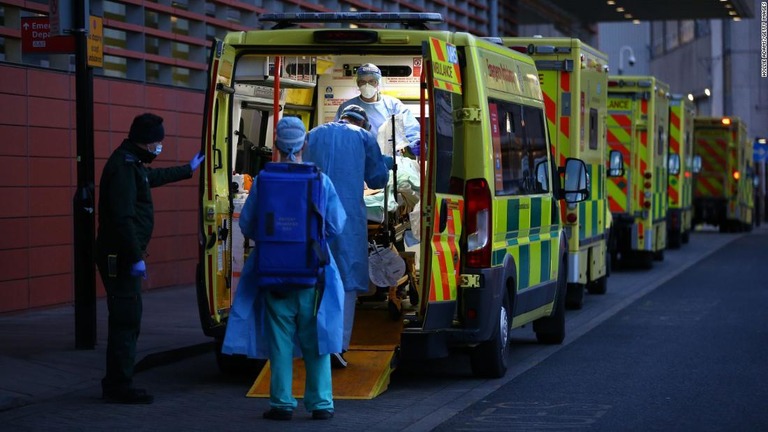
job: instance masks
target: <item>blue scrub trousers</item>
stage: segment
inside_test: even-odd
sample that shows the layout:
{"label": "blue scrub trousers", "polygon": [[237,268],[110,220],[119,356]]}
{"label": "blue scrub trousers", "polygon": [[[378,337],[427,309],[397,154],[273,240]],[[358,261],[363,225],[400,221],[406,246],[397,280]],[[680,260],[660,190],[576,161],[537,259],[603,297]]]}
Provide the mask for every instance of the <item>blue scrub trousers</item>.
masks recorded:
{"label": "blue scrub trousers", "polygon": [[317,324],[315,312],[315,298],[317,290],[311,288],[279,293],[270,293],[266,294],[267,316],[271,330],[269,334],[269,358],[271,371],[270,384],[270,407],[286,410],[294,410],[298,404],[292,393],[292,383],[294,348],[294,335],[296,335],[301,349],[306,371],[304,402],[307,411],[322,410],[333,410],[331,366],[329,354],[319,355]]}

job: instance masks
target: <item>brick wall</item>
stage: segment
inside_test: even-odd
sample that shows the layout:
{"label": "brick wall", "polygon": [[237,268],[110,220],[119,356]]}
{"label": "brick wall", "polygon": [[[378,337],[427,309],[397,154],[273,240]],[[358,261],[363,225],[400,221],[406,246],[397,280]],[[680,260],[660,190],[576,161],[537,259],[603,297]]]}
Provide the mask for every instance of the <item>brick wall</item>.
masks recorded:
{"label": "brick wall", "polygon": [[[75,90],[74,74],[0,64],[0,246],[0,312],[18,311],[73,302],[74,297],[72,200],[77,184]],[[200,147],[204,94],[199,92],[96,77],[94,81],[94,134],[95,176],[97,187],[103,166],[110,154],[124,139],[134,116],[147,111],[163,116],[166,133],[162,155],[153,163],[156,168],[186,163]],[[154,189],[155,229],[147,260],[148,277],[144,284],[145,289],[193,283],[197,256],[198,173],[191,179]],[[105,294],[95,266],[98,296]]]}

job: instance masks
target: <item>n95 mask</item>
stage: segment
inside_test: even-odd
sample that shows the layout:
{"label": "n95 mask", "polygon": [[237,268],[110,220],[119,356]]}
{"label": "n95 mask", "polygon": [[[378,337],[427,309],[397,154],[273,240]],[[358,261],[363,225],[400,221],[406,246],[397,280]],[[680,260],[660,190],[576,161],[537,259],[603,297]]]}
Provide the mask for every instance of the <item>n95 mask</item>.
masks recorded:
{"label": "n95 mask", "polygon": [[359,87],[362,96],[367,99],[373,98],[376,94],[377,90],[377,88],[369,84],[365,84]]}

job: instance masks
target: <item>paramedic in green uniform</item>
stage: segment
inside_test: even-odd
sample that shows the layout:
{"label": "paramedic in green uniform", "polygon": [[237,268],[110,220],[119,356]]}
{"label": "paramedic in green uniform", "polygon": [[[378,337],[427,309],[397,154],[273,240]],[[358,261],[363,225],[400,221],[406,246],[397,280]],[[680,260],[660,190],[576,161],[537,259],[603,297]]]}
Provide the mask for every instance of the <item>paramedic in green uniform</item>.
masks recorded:
{"label": "paramedic in green uniform", "polygon": [[189,178],[205,158],[202,154],[196,154],[188,164],[175,167],[152,169],[147,166],[161,153],[164,136],[163,118],[146,112],[134,118],[128,137],[112,154],[104,167],[99,186],[99,223],[96,244],[96,256],[97,264],[107,295],[108,317],[108,336],[106,354],[106,373],[102,381],[102,396],[107,402],[134,404],[151,404],[154,398],[144,390],[132,386],[137,340],[139,335],[142,313],[141,280],[146,278],[147,267],[144,261],[154,225],[153,206],[150,188]]}
{"label": "paramedic in green uniform", "polygon": [[[340,352],[342,348],[343,318],[342,314],[344,291],[339,271],[332,255],[324,269],[324,290],[301,287],[294,290],[274,291],[260,284],[272,282],[259,277],[256,270],[257,253],[250,253],[243,269],[228,320],[222,354],[243,354],[252,358],[268,358],[270,366],[270,409],[263,413],[264,418],[272,420],[291,420],[298,403],[292,394],[293,368],[293,357],[303,357],[306,372],[304,404],[314,420],[327,420],[334,416],[330,354]],[[282,117],[276,128],[276,145],[280,155],[280,162],[302,163],[302,152],[305,142],[306,130],[302,121],[296,117]],[[322,183],[325,199],[325,203],[318,203],[318,208],[322,212],[327,238],[332,239],[343,230],[346,220],[345,210],[330,179],[322,173]],[[240,214],[239,227],[247,238],[256,239],[259,227],[257,217],[259,176],[256,176],[248,197]],[[266,198],[290,203],[298,201],[297,196],[276,196]],[[319,292],[323,292],[316,309],[316,300]]]}

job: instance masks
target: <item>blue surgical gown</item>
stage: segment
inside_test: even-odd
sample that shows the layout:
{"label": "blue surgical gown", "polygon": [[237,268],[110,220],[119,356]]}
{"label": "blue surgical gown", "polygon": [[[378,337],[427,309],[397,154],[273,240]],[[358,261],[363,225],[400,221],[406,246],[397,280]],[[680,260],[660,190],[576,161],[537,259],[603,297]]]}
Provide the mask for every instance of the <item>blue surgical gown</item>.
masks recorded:
{"label": "blue surgical gown", "polygon": [[[226,354],[243,354],[249,357],[265,359],[269,358],[268,330],[270,325],[267,315],[265,294],[269,291],[258,286],[256,274],[256,254],[251,253],[244,266],[227,323],[227,327],[222,350]],[[317,333],[319,344],[319,355],[342,352],[344,290],[338,269],[332,252],[330,258],[330,262],[325,268],[325,288],[317,315]],[[329,177],[324,174],[322,182],[326,198],[325,213],[326,232],[329,239],[336,237],[342,232],[347,217],[343,206]],[[256,177],[240,215],[239,225],[244,235],[249,238],[255,238],[257,230],[256,220],[256,194],[258,177]],[[295,355],[300,357],[300,351],[294,339]]]}
{"label": "blue surgical gown", "polygon": [[364,198],[364,182],[372,189],[384,188],[388,178],[388,169],[375,138],[368,131],[343,121],[327,123],[316,127],[309,132],[308,143],[303,154],[304,161],[315,163],[333,182],[347,215],[347,221],[341,235],[331,241],[331,249],[339,267],[345,290],[366,292],[368,288],[368,254],[367,219]]}
{"label": "blue surgical gown", "polygon": [[420,124],[409,109],[398,99],[394,97],[386,95],[380,95],[380,99],[375,102],[365,102],[358,96],[342,103],[336,113],[336,120],[339,120],[340,115],[344,108],[350,105],[357,105],[363,108],[368,116],[368,120],[371,125],[371,133],[376,137],[379,127],[383,124],[393,115],[403,114],[403,121],[406,137],[411,147],[420,143]]}

